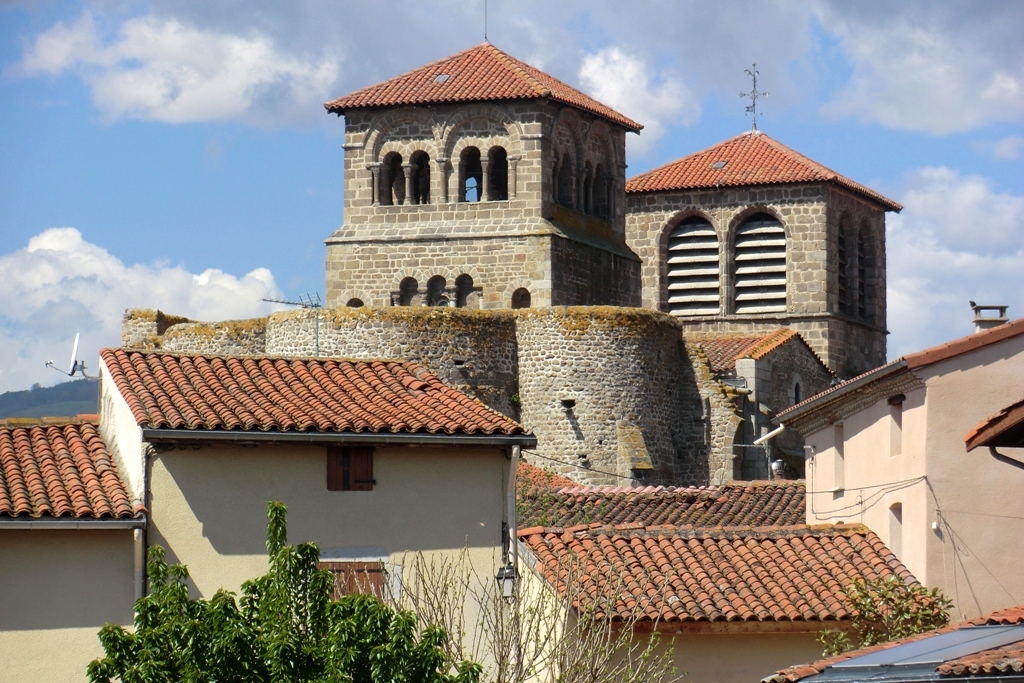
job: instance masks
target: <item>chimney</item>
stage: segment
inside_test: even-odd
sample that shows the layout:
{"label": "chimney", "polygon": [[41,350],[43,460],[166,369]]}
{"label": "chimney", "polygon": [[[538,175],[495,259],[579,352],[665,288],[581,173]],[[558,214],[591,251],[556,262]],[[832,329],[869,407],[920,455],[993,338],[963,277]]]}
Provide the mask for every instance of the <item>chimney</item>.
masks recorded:
{"label": "chimney", "polygon": [[[1005,305],[989,305],[977,304],[973,301],[969,301],[974,313],[975,332],[981,332],[993,328],[1008,322],[1008,318],[1006,312],[1009,306]],[[986,311],[995,311],[997,315],[982,315]]]}

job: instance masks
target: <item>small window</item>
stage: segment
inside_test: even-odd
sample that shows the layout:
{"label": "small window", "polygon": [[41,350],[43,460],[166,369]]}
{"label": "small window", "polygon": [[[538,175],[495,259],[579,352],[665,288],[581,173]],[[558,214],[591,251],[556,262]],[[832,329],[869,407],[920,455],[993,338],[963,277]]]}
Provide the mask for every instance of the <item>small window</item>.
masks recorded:
{"label": "small window", "polygon": [[373,449],[366,447],[333,447],[328,449],[327,458],[327,487],[329,491],[372,491],[375,483],[373,477]]}
{"label": "small window", "polygon": [[346,306],[352,308],[356,308],[363,307],[364,305],[363,301],[358,298],[352,298],[347,301]]}
{"label": "small window", "polygon": [[802,388],[800,382],[794,382],[794,406],[802,401]]}
{"label": "small window", "polygon": [[890,425],[890,455],[894,456],[902,453],[902,435],[903,401],[905,397],[902,394],[889,399]]}
{"label": "small window", "polygon": [[889,507],[890,514],[889,517],[889,548],[898,558],[902,558],[902,542],[903,512],[901,503],[895,503]]}
{"label": "small window", "polygon": [[834,426],[834,453],[833,490],[837,491],[845,489],[845,443],[844,428],[843,424],[838,424]]}
{"label": "small window", "polygon": [[531,304],[531,293],[525,288],[518,288],[512,293],[511,308],[514,309],[522,309],[529,308]]}
{"label": "small window", "polygon": [[427,284],[427,306],[447,306],[449,302],[446,293],[447,282],[443,276],[438,275],[430,278]]}
{"label": "small window", "polygon": [[333,601],[347,595],[368,594],[384,599],[384,571],[383,562],[329,561],[319,563],[319,568],[328,570],[334,575],[334,584],[330,596]]}
{"label": "small window", "polygon": [[471,276],[467,274],[461,274],[455,279],[456,297],[456,307],[461,308],[466,307],[470,296],[473,292],[473,288],[474,284]]}
{"label": "small window", "polygon": [[467,147],[461,151],[460,160],[460,202],[477,202],[482,200],[483,175],[480,150],[476,147]]}
{"label": "small window", "polygon": [[418,293],[418,282],[415,278],[407,277],[401,281],[399,288],[399,306],[409,306],[413,304],[414,300]]}
{"label": "small window", "polygon": [[504,148],[500,147],[494,147],[488,152],[489,162],[489,200],[494,201],[503,201],[508,199],[508,165],[507,154]]}

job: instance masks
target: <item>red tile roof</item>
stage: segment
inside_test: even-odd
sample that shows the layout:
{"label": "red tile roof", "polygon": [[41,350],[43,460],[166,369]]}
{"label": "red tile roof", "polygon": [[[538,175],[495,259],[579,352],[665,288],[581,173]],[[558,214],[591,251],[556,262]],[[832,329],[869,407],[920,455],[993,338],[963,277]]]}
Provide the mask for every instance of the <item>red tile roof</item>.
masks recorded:
{"label": "red tile roof", "polygon": [[690,342],[700,346],[706,353],[712,372],[729,372],[735,370],[736,359],[749,358],[760,359],[795,336],[800,336],[794,331],[787,328],[780,328],[767,334],[740,336],[731,336],[704,338],[687,338]]}
{"label": "red tile roof", "polygon": [[11,428],[0,428],[0,516],[18,518],[129,518],[145,512],[140,503],[133,504],[95,424],[85,423]]}
{"label": "red tile roof", "polygon": [[966,434],[964,438],[967,452],[979,446],[1008,447],[1024,447],[1024,399],[1020,399],[983,420]]}
{"label": "red tile roof", "polygon": [[522,529],[518,533],[538,562],[536,570],[580,609],[595,607],[619,620],[639,615],[642,620],[658,620],[665,625],[686,622],[833,622],[851,617],[839,596],[852,580],[896,575],[909,582],[915,581],[907,570],[870,530],[861,525],[774,527],[689,528],[633,525],[615,526],[586,525],[572,528]]}
{"label": "red tile roof", "polygon": [[943,663],[937,669],[942,675],[950,677],[964,677],[1020,673],[1024,672],[1024,640],[1010,645],[969,655]]}
{"label": "red tile roof", "polygon": [[786,526],[803,524],[806,520],[805,487],[802,482],[736,482],[717,487],[704,488],[624,487],[582,487],[575,484],[564,488],[551,487],[529,491],[519,497],[520,515],[518,523],[521,528],[533,526],[556,526],[565,527],[588,523],[691,526],[715,527],[720,526]]}
{"label": "red tile roof", "polygon": [[[902,206],[878,193],[827,168],[758,131],[749,131],[724,142],[629,179],[626,184],[626,193],[660,192],[664,191],[817,182],[831,182],[856,192],[878,203],[887,210],[900,211]],[[713,168],[723,161],[725,166]]]}
{"label": "red tile roof", "polygon": [[189,355],[105,349],[99,353],[139,425],[148,428],[252,431],[463,434],[467,435],[522,434],[519,424],[447,385],[416,363],[399,361],[354,361],[339,359],[315,359]]}
{"label": "red tile roof", "polygon": [[360,108],[487,101],[500,101],[544,98],[567,104],[599,116],[634,132],[641,130],[641,125],[559,80],[507,54],[489,43],[484,43],[467,50],[326,103],[327,111],[341,115],[348,110]]}
{"label": "red tile roof", "polygon": [[[837,656],[806,664],[789,667],[763,679],[762,683],[792,683],[823,672],[826,668],[837,663],[926,638],[936,635],[974,626],[1024,624],[1024,606],[1015,606],[986,615],[905,638],[847,652]],[[953,660],[940,666],[937,670],[946,675],[962,675],[955,673],[942,671],[943,667],[959,660]],[[991,656],[991,660],[996,660],[998,656]],[[1012,644],[1009,648],[1020,644]],[[988,651],[994,653],[999,651]]]}
{"label": "red tile roof", "polygon": [[521,459],[518,464],[517,473],[518,488],[522,491],[527,491],[535,489],[558,489],[578,486],[577,482],[529,463]]}
{"label": "red tile roof", "polygon": [[917,352],[906,355],[829,388],[781,412],[776,416],[776,420],[786,422],[803,416],[852,392],[860,392],[875,382],[907,369],[912,370],[950,359],[1006,340],[1024,334],[1024,318],[1020,318],[990,329],[969,335]]}

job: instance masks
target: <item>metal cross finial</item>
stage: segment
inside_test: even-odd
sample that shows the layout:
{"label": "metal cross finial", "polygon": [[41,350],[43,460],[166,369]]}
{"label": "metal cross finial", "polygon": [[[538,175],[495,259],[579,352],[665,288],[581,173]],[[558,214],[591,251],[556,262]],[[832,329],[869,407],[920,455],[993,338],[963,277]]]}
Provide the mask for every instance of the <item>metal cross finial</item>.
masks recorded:
{"label": "metal cross finial", "polygon": [[756,69],[756,63],[753,63],[751,69],[745,70],[745,73],[751,77],[753,82],[752,90],[748,93],[740,93],[740,97],[750,99],[751,104],[745,108],[747,113],[751,114],[752,120],[752,130],[757,132],[756,115],[756,104],[758,97],[765,97],[770,94],[767,92],[759,92],[757,89],[757,77],[759,73]]}

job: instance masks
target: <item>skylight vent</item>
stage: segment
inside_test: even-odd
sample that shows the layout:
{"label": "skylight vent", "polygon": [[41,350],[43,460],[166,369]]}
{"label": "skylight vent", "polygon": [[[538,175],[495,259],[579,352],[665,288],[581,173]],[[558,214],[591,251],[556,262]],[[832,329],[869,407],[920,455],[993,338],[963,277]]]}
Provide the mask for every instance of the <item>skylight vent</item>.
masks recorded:
{"label": "skylight vent", "polygon": [[450,78],[450,74],[440,74],[434,77],[433,83],[443,84]]}
{"label": "skylight vent", "polygon": [[727,163],[726,161],[718,161],[713,164],[711,168],[715,170],[719,170],[725,167]]}

